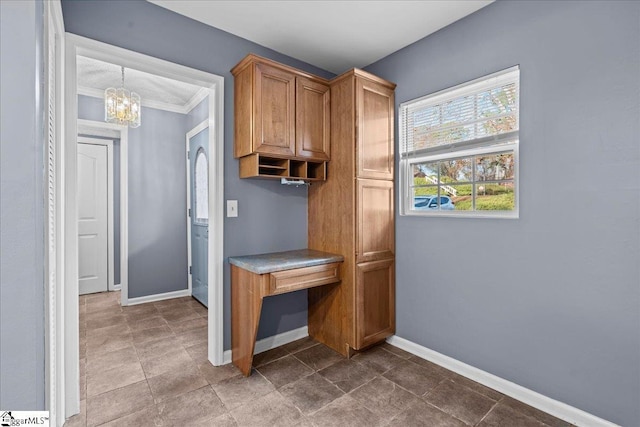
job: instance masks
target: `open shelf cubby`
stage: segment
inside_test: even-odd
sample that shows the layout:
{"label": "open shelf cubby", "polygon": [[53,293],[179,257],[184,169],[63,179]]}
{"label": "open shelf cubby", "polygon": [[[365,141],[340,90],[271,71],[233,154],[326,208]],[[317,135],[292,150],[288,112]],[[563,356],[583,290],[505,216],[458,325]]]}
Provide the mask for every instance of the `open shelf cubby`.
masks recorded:
{"label": "open shelf cubby", "polygon": [[307,178],[315,180],[326,180],[326,162],[307,162]]}
{"label": "open shelf cubby", "polygon": [[294,178],[300,178],[302,179],[307,178],[307,162],[303,161],[294,160],[290,160],[290,176]]}
{"label": "open shelf cubby", "polygon": [[263,178],[277,178],[299,179],[307,181],[324,181],[326,178],[326,162],[320,161],[309,161],[298,159],[291,159],[275,157],[256,153],[240,158],[240,178],[250,178],[254,177]]}

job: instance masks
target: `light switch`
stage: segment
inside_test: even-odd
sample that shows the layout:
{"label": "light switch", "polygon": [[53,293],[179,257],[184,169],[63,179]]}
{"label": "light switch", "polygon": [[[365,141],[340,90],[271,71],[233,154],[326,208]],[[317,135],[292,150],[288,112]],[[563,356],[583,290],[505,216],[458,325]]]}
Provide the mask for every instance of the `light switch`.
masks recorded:
{"label": "light switch", "polygon": [[227,200],[227,217],[238,217],[238,201],[236,200]]}

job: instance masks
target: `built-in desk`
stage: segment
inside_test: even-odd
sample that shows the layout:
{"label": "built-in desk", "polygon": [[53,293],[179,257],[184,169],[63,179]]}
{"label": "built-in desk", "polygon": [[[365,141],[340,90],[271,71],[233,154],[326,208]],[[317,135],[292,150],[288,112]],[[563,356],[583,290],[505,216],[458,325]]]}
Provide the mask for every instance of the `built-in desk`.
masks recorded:
{"label": "built-in desk", "polygon": [[340,265],[343,261],[343,256],[314,250],[303,249],[291,251],[246,256],[230,257],[231,271],[231,309],[232,361],[246,377],[250,375],[263,298],[269,296],[340,282]]}

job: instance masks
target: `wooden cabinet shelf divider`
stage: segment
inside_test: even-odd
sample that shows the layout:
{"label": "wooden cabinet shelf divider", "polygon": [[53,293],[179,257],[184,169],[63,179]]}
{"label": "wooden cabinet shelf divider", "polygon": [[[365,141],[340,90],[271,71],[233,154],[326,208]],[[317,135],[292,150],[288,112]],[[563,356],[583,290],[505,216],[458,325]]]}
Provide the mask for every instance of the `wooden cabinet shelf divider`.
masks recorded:
{"label": "wooden cabinet shelf divider", "polygon": [[256,153],[246,156],[240,158],[240,178],[247,178],[255,177],[264,178],[273,178],[302,179],[310,181],[322,181],[326,179],[326,162],[313,162],[304,160],[290,159],[268,156]]}

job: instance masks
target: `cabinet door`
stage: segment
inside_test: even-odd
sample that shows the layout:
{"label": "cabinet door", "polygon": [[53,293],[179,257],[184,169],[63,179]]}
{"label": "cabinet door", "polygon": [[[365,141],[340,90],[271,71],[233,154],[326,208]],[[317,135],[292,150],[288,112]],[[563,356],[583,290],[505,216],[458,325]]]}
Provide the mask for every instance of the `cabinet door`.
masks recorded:
{"label": "cabinet door", "polygon": [[294,156],[295,148],[294,136],[295,132],[295,75],[265,64],[256,64],[255,73],[254,124],[254,152],[278,155]]}
{"label": "cabinet door", "polygon": [[329,160],[330,156],[330,91],[328,86],[299,76],[296,80],[296,156],[322,160]]}
{"label": "cabinet door", "polygon": [[364,262],[393,257],[395,236],[394,229],[394,181],[357,179],[357,262]]}
{"label": "cabinet door", "polygon": [[356,81],[356,97],[357,149],[357,178],[387,179],[393,180],[394,156],[394,91],[382,85],[358,77]]}
{"label": "cabinet door", "polygon": [[356,268],[356,291],[355,295],[356,301],[356,350],[376,343],[391,335],[395,332],[395,295],[394,272],[394,259],[384,260],[360,264]]}

